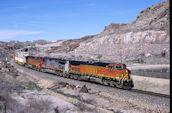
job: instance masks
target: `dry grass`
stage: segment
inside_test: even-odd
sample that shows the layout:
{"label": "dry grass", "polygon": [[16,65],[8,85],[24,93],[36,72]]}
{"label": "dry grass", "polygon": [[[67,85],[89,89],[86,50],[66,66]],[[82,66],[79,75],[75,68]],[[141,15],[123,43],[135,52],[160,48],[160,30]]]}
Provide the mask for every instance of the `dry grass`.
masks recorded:
{"label": "dry grass", "polygon": [[15,92],[20,93],[24,88],[24,86],[14,81],[12,82],[4,81],[0,81],[0,91],[8,92],[11,93]]}
{"label": "dry grass", "polygon": [[21,113],[22,109],[23,107],[24,109],[24,106],[20,104],[17,100],[13,99],[11,95],[9,93],[2,91],[0,91],[0,95],[1,101],[0,99],[1,104],[2,102],[1,107],[0,111],[2,112],[9,113]]}
{"label": "dry grass", "polygon": [[[53,109],[52,108],[52,102],[47,99],[39,98],[35,99],[37,98],[32,98],[28,99],[28,100],[25,105],[23,105],[15,99],[10,94],[6,92],[2,92],[1,90],[0,95],[0,112],[5,113],[52,113]],[[57,109],[56,110],[57,112]]]}
{"label": "dry grass", "polygon": [[25,112],[23,113],[50,113],[52,109],[52,104],[53,104],[50,100],[41,98],[36,98],[38,99],[34,98],[30,98],[30,100],[29,98],[26,104],[27,105],[23,111]]}
{"label": "dry grass", "polygon": [[42,89],[39,87],[34,83],[30,81],[26,82],[21,82],[17,80],[16,81],[16,77],[12,75],[13,73],[1,73],[0,76],[0,113],[47,113],[47,112],[51,107],[51,101],[46,100],[42,99],[29,99],[27,103],[26,104],[27,106],[21,104],[20,101],[19,102],[17,98],[16,100],[14,95],[15,95],[19,96],[23,90],[27,89],[28,90],[35,90],[39,91]]}

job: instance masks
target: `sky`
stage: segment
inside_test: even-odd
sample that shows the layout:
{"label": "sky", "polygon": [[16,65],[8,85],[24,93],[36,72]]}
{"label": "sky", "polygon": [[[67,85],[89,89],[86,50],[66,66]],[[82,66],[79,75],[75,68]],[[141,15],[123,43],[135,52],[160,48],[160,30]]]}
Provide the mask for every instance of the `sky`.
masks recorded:
{"label": "sky", "polygon": [[129,23],[135,20],[142,10],[144,10],[151,6],[164,1],[165,0],[0,0],[0,41],[4,41],[7,42],[13,40],[20,41],[24,41],[43,40],[54,41],[68,39],[75,39],[80,38],[84,36],[97,34],[103,31],[105,26],[107,26],[113,23]]}

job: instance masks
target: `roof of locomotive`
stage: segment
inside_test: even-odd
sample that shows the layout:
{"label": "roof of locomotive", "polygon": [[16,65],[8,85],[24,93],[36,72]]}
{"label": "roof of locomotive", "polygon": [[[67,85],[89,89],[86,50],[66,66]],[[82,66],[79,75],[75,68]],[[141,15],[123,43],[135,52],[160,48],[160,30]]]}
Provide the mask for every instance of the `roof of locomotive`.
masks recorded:
{"label": "roof of locomotive", "polygon": [[40,58],[54,60],[59,60],[64,62],[69,61],[70,64],[75,65],[90,65],[101,66],[105,67],[110,64],[112,65],[113,64],[118,64],[116,63],[108,63],[102,62],[88,61],[82,61],[70,60],[58,58],[47,57],[43,57],[31,56],[27,56],[27,58],[38,58],[39,59]]}
{"label": "roof of locomotive", "polygon": [[86,65],[90,65],[101,66],[105,67],[111,63],[108,63],[96,62],[83,61],[79,61],[69,60],[70,64],[77,65],[83,65],[81,64]]}
{"label": "roof of locomotive", "polygon": [[44,59],[57,60],[61,60],[66,61],[66,60],[58,58],[45,57],[35,56],[25,56],[28,58],[33,58]]}
{"label": "roof of locomotive", "polygon": [[45,58],[52,59],[52,60],[56,60],[69,61],[70,64],[77,65],[83,64],[87,65],[91,65],[104,66],[104,67],[109,64],[111,63],[109,63],[95,62],[86,61],[82,61],[70,60],[59,58],[43,57]]}

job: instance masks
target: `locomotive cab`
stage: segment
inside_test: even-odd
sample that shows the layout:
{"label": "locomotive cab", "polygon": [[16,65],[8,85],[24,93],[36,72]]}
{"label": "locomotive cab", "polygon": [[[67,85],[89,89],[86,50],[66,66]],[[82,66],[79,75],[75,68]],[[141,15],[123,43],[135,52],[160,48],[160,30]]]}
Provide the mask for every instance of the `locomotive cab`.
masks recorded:
{"label": "locomotive cab", "polygon": [[123,89],[131,89],[133,86],[134,88],[134,86],[131,76],[131,71],[127,69],[126,65],[124,64],[110,64],[108,65],[109,73],[113,74],[114,77],[115,75],[118,81],[119,81],[122,86],[123,84],[122,88],[123,86]]}
{"label": "locomotive cab", "polygon": [[108,66],[109,70],[118,70],[119,71],[127,69],[125,64],[109,64]]}

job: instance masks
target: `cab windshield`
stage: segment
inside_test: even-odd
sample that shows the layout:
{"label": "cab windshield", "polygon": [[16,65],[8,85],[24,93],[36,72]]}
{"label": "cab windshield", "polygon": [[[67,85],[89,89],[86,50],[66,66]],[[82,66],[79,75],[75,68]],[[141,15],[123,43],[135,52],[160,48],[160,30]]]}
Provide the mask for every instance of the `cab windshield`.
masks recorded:
{"label": "cab windshield", "polygon": [[117,70],[121,70],[126,69],[126,65],[124,63],[123,67],[122,65],[117,65],[116,68]]}

